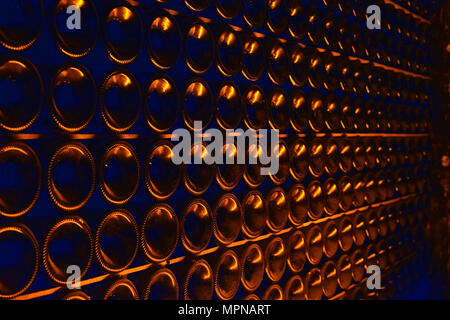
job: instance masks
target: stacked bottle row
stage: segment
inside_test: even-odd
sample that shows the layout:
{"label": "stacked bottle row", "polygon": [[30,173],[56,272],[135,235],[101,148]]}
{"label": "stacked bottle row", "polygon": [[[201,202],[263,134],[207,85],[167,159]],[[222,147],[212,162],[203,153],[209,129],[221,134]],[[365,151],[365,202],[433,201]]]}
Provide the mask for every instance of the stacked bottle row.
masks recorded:
{"label": "stacked bottle row", "polygon": [[[138,154],[131,144],[123,141],[115,142],[106,149],[97,165],[89,149],[80,142],[71,142],[60,147],[52,156],[47,169],[42,170],[40,159],[43,155],[38,156],[25,142],[14,142],[4,145],[0,150],[0,169],[3,175],[15,183],[14,188],[6,181],[0,184],[0,214],[9,217],[19,217],[31,210],[42,192],[42,177],[47,176],[47,191],[58,208],[68,211],[77,211],[88,202],[98,179],[101,191],[106,200],[115,205],[123,205],[133,197],[142,177],[151,196],[157,200],[165,200],[171,197],[177,189],[181,180],[187,192],[197,196],[204,194],[215,180],[224,191],[234,190],[242,178],[250,188],[260,187],[266,179],[261,173],[262,164],[222,164],[218,165],[196,164],[176,165],[173,160],[172,142],[162,140],[153,144],[145,159],[139,159]],[[428,138],[400,138],[383,141],[367,138],[334,138],[305,140],[301,138],[294,138],[287,142],[282,140],[272,151],[279,162],[279,172],[268,176],[272,185],[282,185],[287,181],[306,181],[310,185],[302,190],[302,194],[309,195],[314,202],[344,197],[350,199],[349,205],[341,205],[342,210],[351,210],[353,197],[357,198],[356,207],[379,200],[384,201],[395,196],[418,192],[422,193],[428,188],[426,169],[429,164]],[[237,150],[237,143],[227,144],[223,148]],[[209,151],[202,146],[202,157],[206,156]],[[323,210],[313,215],[320,216]],[[194,155],[196,146],[191,148]],[[65,174],[60,173],[64,168]]]}
{"label": "stacked bottle row", "polygon": [[[244,291],[239,294],[257,292],[270,299],[295,298],[320,299],[323,295],[328,298],[335,295],[338,285],[345,291],[353,282],[358,283],[363,280],[367,266],[377,263],[384,272],[392,271],[400,261],[412,252],[424,218],[425,198],[415,197],[400,201],[392,205],[376,207],[326,220],[276,235],[236,245],[230,250],[223,247],[206,255],[202,253],[213,233],[217,244],[222,245],[233,243],[240,228],[240,204],[234,196],[226,195],[219,200],[212,218],[208,204],[202,200],[196,200],[187,206],[186,211],[178,222],[177,214],[166,204],[155,205],[148,213],[140,227],[128,211],[120,209],[115,210],[103,218],[94,236],[89,225],[80,216],[69,216],[62,219],[48,231],[41,249],[32,231],[23,224],[11,224],[0,228],[0,244],[12,243],[22,250],[21,260],[2,267],[2,285],[1,297],[9,298],[24,292],[34,281],[41,258],[46,271],[54,282],[65,285],[68,280],[66,271],[72,264],[81,268],[81,277],[85,276],[95,257],[105,272],[115,274],[129,267],[138,253],[143,253],[151,262],[160,263],[170,259],[179,238],[188,255],[183,262],[173,264],[175,274],[169,271],[165,275],[168,279],[159,279],[161,271],[152,277],[145,289],[145,298],[178,298],[180,294],[177,283],[183,284],[182,295],[185,299],[211,299],[214,290],[219,299],[232,299],[238,292],[240,283]],[[62,242],[78,250],[68,252],[56,249]],[[172,286],[167,288],[152,291],[152,285]],[[285,285],[284,291],[272,283],[278,283]],[[20,277],[10,277],[11,273],[21,272]],[[301,286],[304,291],[295,290],[291,286]],[[272,296],[279,293],[280,297]]]}
{"label": "stacked bottle row", "polygon": [[[433,36],[430,23],[425,22],[385,1],[341,1],[277,0],[254,0],[250,1],[216,1],[216,9],[219,17],[243,27],[259,31],[265,34],[290,38],[296,41],[307,41],[316,46],[324,46],[329,49],[360,57],[369,59],[415,72],[424,73],[430,73],[430,53],[427,48]],[[381,21],[382,31],[376,32],[367,28],[367,8],[372,5],[379,5],[382,15]],[[187,7],[197,14],[208,14],[209,1],[185,1]],[[242,17],[238,16],[241,9]],[[169,1],[167,5],[171,6]]]}
{"label": "stacked bottle row", "polygon": [[[224,129],[236,128],[244,117],[245,126],[255,129],[263,128],[269,123],[272,128],[284,130],[290,126],[301,133],[309,128],[316,132],[410,132],[428,132],[430,94],[426,80],[404,76],[386,70],[317,51],[308,54],[298,45],[291,55],[292,60],[288,60],[287,48],[279,41],[272,48],[277,48],[268,70],[270,78],[278,85],[262,87],[256,84],[239,85],[229,80],[216,83],[213,88],[204,80],[197,78],[186,80],[177,79],[178,84],[167,74],[154,75],[143,88],[132,74],[125,70],[116,70],[107,75],[99,91],[88,69],[79,64],[72,62],[59,68],[50,86],[49,108],[56,127],[60,130],[71,133],[84,129],[95,116],[97,108],[101,109],[105,124],[112,131],[123,132],[133,127],[139,119],[139,113],[144,113],[148,126],[159,134],[172,128],[181,113],[187,127],[192,129],[194,121],[201,121],[205,128],[215,117],[218,125]],[[5,57],[0,60],[0,78],[3,88],[13,95],[2,98],[0,122],[1,127],[11,132],[21,131],[29,127],[38,119],[44,100],[44,87],[39,73],[30,61],[22,57]],[[289,78],[294,86],[301,87],[308,81],[313,90],[306,93],[292,86],[286,91],[280,86]],[[263,63],[250,73],[261,75]],[[323,88],[332,93],[318,94]],[[67,92],[75,100],[67,101]],[[257,59],[251,58],[251,64],[256,63]]]}
{"label": "stacked bottle row", "polygon": [[[219,55],[242,51],[242,42],[233,35],[229,26],[218,23],[205,23],[183,15],[171,15],[165,12],[153,18],[149,25],[143,25],[139,11],[125,2],[120,5],[112,3],[101,5],[99,14],[93,2],[86,0],[81,8],[82,24],[90,27],[68,30],[66,23],[66,9],[71,5],[76,5],[76,0],[66,1],[60,0],[52,11],[54,22],[53,27],[59,49],[71,58],[79,58],[89,53],[96,44],[101,25],[104,30],[105,48],[110,59],[119,64],[129,64],[137,58],[144,47],[153,63],[162,69],[170,68],[176,63],[184,43],[186,54],[186,63],[195,73],[203,73],[209,66],[216,47]],[[430,73],[430,60],[427,40],[433,35],[429,24],[423,22],[419,24],[415,19],[389,4],[379,4],[383,9],[383,28],[389,31],[375,33],[366,27],[366,8],[371,4],[364,1],[357,1],[351,11],[354,16],[350,21],[348,16],[341,13],[336,14],[333,10],[344,7],[335,1],[318,2],[322,10],[308,1],[261,0],[243,1],[244,19],[255,29],[266,20],[270,30],[275,31],[276,36],[288,27],[296,42],[307,36],[312,44],[319,47],[325,45],[330,49],[421,73]],[[39,38],[43,23],[43,16],[38,15],[24,20],[28,23],[10,25],[2,35],[0,43],[8,49],[17,50],[27,49]],[[30,12],[44,12],[42,1],[33,1],[25,8],[12,8],[26,15]],[[126,38],[116,40],[113,35],[114,28],[119,28]],[[240,62],[223,56],[224,62],[238,68]],[[234,74],[234,69],[220,68],[225,75]],[[240,1],[230,2],[238,7],[231,11],[239,10],[241,5]],[[199,6],[186,3],[191,9]],[[203,4],[209,4],[209,1],[199,1]]]}

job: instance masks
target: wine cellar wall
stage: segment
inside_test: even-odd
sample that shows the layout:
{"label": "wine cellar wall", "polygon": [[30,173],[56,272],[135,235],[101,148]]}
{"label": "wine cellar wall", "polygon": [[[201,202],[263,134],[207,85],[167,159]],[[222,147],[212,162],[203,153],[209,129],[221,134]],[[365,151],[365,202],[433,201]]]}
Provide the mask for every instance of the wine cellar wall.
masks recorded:
{"label": "wine cellar wall", "polygon": [[[439,46],[444,43],[437,23],[444,1],[431,0],[65,0],[0,1],[0,273],[0,299],[244,299],[285,300],[426,298],[412,290],[427,271],[431,257],[430,220],[436,222],[434,167],[436,162],[433,126],[438,103]],[[197,122],[203,130],[273,129],[279,132],[280,142],[270,153],[279,162],[279,171],[261,175],[262,164],[174,164],[174,130],[183,128],[192,133]],[[380,267],[381,288],[368,288],[369,267]],[[380,29],[367,27],[372,4],[380,8]],[[236,144],[224,144],[224,152],[237,152]],[[198,150],[201,154],[204,159],[210,151],[206,143]],[[69,286],[79,271],[80,286]],[[260,152],[248,145],[245,152]]]}

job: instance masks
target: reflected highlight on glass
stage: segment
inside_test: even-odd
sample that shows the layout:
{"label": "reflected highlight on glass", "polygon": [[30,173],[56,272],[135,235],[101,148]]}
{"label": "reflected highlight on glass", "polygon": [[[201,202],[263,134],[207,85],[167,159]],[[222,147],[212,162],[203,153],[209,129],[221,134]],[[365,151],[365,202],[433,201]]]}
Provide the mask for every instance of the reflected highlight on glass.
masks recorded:
{"label": "reflected highlight on glass", "polygon": [[70,211],[77,210],[86,204],[93,192],[95,184],[95,167],[93,157],[87,148],[80,143],[73,142],[62,147],[54,154],[50,163],[48,175],[48,189],[51,197],[54,201],[56,205],[62,209]]}
{"label": "reflected highlight on glass", "polygon": [[[5,225],[0,228],[0,298],[12,298],[19,295],[27,290],[32,283],[38,270],[39,260],[39,245],[33,233],[26,226],[20,225]],[[16,252],[21,252],[18,258]],[[15,248],[12,252],[11,248]]]}
{"label": "reflected highlight on glass", "polygon": [[161,262],[169,258],[172,254],[178,242],[179,230],[179,226],[178,219],[173,209],[169,205],[162,203],[164,204],[158,204],[154,206],[148,211],[141,228],[141,237],[142,247],[148,259],[154,262]]}
{"label": "reflected highlight on glass", "polygon": [[9,94],[0,96],[0,127],[10,131],[20,131],[29,127],[38,118],[43,102],[43,84],[39,72],[30,61],[22,57],[13,58],[3,57],[0,60],[0,90]]}
{"label": "reflected highlight on glass", "polygon": [[97,91],[95,82],[90,73],[86,68],[79,64],[71,63],[60,68],[54,77],[51,90],[51,104],[52,116],[58,127],[65,131],[72,132],[78,131],[86,127],[92,119],[96,110],[97,100]]}
{"label": "reflected highlight on glass", "polygon": [[40,162],[35,152],[27,145],[23,143],[16,142],[5,145],[0,150],[0,215],[12,218],[21,216],[27,213],[34,205],[39,197],[41,186],[41,181],[42,175]]}
{"label": "reflected highlight on glass", "polygon": [[140,169],[139,160],[132,146],[125,142],[120,142],[111,146],[104,154],[100,163],[99,174],[101,191],[107,200],[115,204],[121,204],[125,203],[131,199],[135,193],[138,187],[140,174]]}

